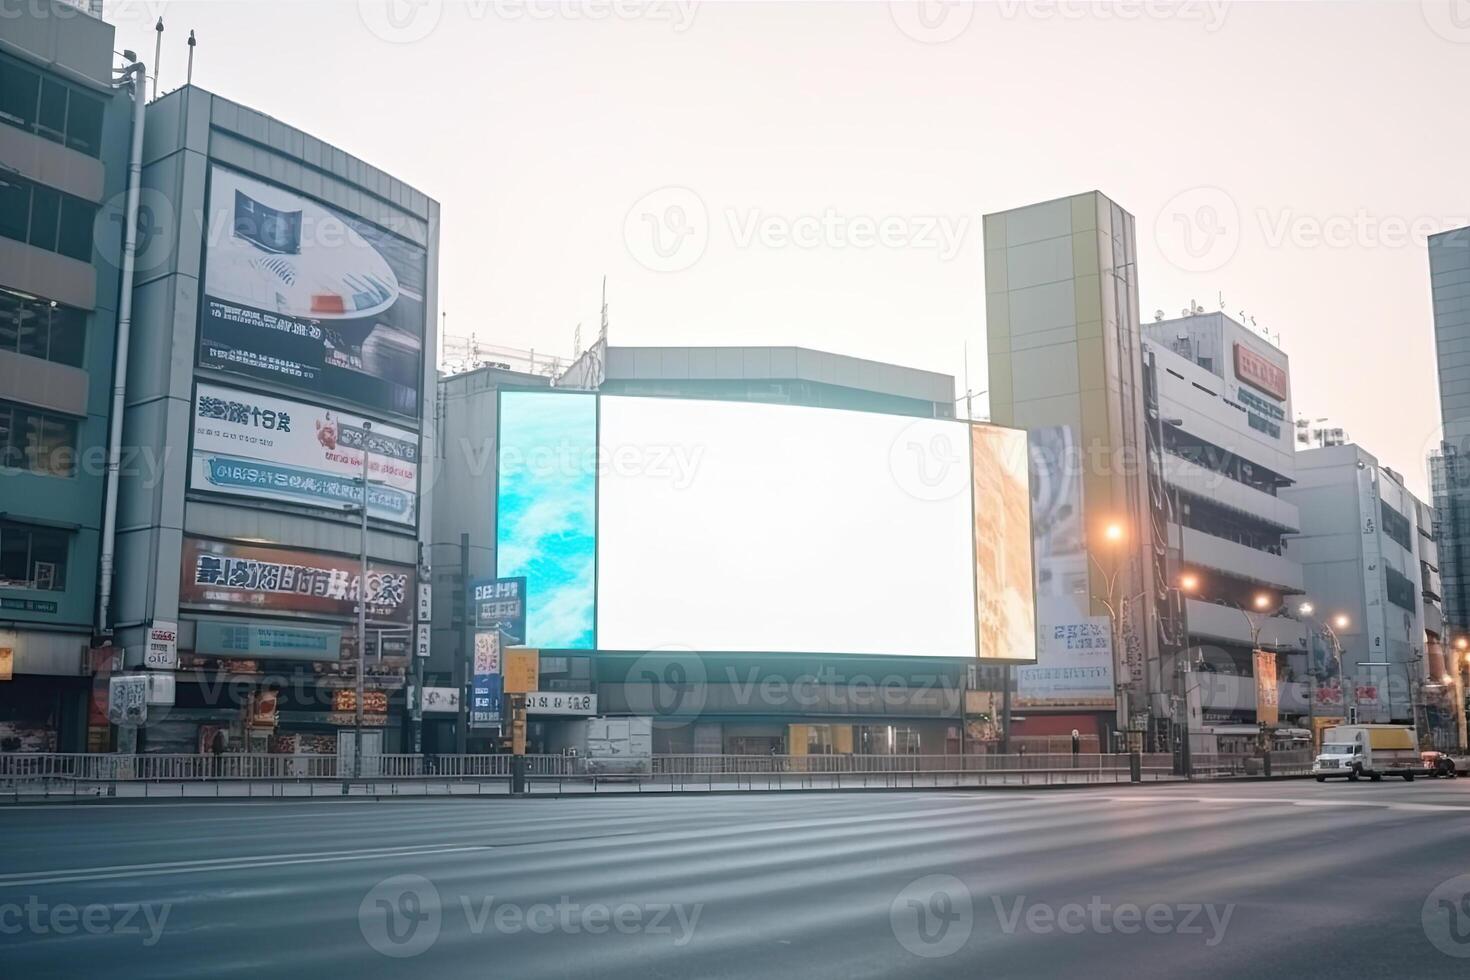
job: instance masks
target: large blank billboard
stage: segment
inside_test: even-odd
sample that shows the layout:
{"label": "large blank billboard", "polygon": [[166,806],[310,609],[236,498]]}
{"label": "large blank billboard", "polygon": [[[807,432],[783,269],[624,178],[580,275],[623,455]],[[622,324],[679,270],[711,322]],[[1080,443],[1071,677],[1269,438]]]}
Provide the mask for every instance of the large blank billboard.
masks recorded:
{"label": "large blank billboard", "polygon": [[1035,626],[1026,438],[1024,432],[961,422],[783,405],[526,390],[500,396],[496,574],[527,576],[527,646],[640,652],[665,648],[725,653],[804,653],[1035,660]]}

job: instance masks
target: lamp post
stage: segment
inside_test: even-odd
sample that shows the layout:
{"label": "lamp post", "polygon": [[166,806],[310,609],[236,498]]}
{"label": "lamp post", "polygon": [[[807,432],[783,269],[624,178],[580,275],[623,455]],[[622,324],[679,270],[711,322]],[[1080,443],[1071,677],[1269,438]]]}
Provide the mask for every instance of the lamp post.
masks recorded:
{"label": "lamp post", "polygon": [[1111,521],[1104,526],[1102,536],[1103,542],[1115,551],[1111,569],[1106,569],[1089,547],[1088,552],[1089,558],[1097,568],[1105,583],[1105,592],[1100,596],[1094,593],[1093,597],[1103,605],[1110,620],[1115,676],[1115,724],[1118,732],[1126,732],[1128,707],[1122,680],[1125,666],[1123,643],[1123,619],[1130,604],[1143,596],[1145,592],[1129,597],[1119,595],[1119,577],[1124,565],[1116,551],[1126,541],[1126,532],[1121,522]]}
{"label": "lamp post", "polygon": [[[1190,724],[1190,712],[1188,698],[1191,690],[1198,690],[1198,684],[1191,688],[1185,679],[1189,671],[1189,638],[1186,596],[1197,594],[1201,586],[1200,575],[1191,571],[1183,571],[1179,577],[1176,589],[1180,596],[1180,606],[1184,611],[1183,620],[1184,642],[1182,659],[1177,656],[1173,673],[1180,690],[1179,699],[1183,707],[1180,740],[1180,768],[1186,779],[1192,779],[1192,754]],[[1181,557],[1182,553],[1182,539],[1181,535]]]}

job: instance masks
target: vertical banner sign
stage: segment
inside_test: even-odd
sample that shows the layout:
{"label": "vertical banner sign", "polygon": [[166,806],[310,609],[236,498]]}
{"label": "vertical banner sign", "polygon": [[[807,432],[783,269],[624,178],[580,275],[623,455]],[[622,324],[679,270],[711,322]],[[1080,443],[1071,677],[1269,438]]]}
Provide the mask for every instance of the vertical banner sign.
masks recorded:
{"label": "vertical banner sign", "polygon": [[472,667],[471,698],[469,708],[469,726],[474,727],[492,727],[500,725],[502,696],[501,657],[500,638],[497,630],[475,632]]}
{"label": "vertical banner sign", "polygon": [[476,580],[471,583],[473,607],[473,621],[475,628],[481,630],[498,629],[505,637],[507,643],[513,645],[525,642],[526,626],[526,575],[503,578]]}
{"label": "vertical banner sign", "polygon": [[1275,653],[1255,649],[1253,653],[1254,663],[1254,675],[1256,684],[1257,722],[1272,726],[1277,725],[1279,720],[1279,698],[1277,682],[1277,669]]}
{"label": "vertical banner sign", "polygon": [[145,650],[144,666],[151,669],[162,669],[169,670],[176,669],[178,665],[177,646],[177,622],[155,620],[149,630],[147,646]]}

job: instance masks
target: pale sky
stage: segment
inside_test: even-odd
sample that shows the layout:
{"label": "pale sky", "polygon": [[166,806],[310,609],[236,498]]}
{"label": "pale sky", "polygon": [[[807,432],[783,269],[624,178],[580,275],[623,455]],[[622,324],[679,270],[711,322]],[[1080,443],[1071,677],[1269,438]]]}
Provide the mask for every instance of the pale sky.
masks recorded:
{"label": "pale sky", "polygon": [[152,61],[155,17],[166,19],[162,88],[183,83],[188,30],[197,31],[195,82],[328,140],[442,202],[441,303],[451,332],[494,344],[569,355],[576,323],[595,333],[601,276],[609,276],[613,344],[795,344],[951,373],[962,393],[967,341],[971,388],[986,388],[981,214],[1098,188],[1137,217],[1141,309],[1176,315],[1191,302],[1255,317],[1291,355],[1294,404],[1301,414],[1328,417],[1424,493],[1424,455],[1439,427],[1425,235],[1470,222],[1470,3],[1051,3],[681,3],[427,0],[106,2],[119,42]]}

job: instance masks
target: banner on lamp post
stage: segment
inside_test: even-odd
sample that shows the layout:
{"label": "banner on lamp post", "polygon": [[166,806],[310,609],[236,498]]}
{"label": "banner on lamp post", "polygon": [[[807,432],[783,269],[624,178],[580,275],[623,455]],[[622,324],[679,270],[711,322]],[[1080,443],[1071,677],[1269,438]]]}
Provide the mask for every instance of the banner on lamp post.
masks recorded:
{"label": "banner on lamp post", "polygon": [[1257,722],[1275,727],[1279,721],[1279,696],[1277,682],[1277,668],[1275,653],[1258,649],[1253,652],[1255,682],[1256,686]]}

